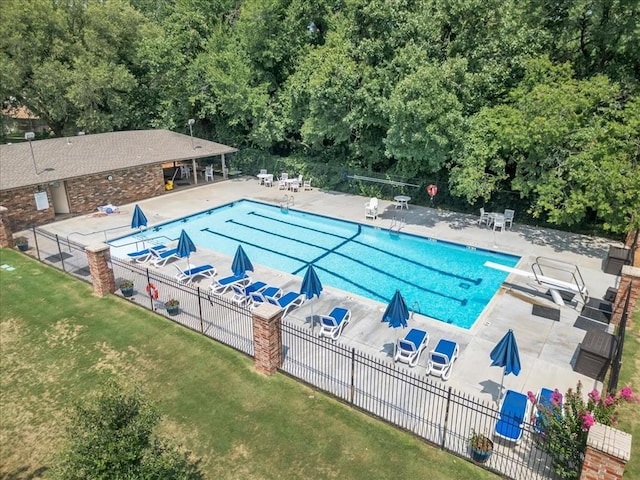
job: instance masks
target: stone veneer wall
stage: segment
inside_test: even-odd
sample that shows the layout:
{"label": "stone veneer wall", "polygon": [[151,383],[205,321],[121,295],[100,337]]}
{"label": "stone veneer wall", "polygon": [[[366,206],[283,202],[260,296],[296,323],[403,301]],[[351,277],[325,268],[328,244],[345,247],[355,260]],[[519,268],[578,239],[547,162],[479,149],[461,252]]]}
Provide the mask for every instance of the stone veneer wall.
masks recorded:
{"label": "stone veneer wall", "polygon": [[[116,205],[125,204],[160,195],[165,193],[163,171],[161,165],[150,165],[107,172],[74,179],[66,180],[66,188],[71,214],[83,214],[96,212],[98,206],[110,203]],[[14,232],[49,223],[56,218],[49,185],[45,183],[39,187],[46,190],[49,200],[49,209],[37,211],[34,196],[38,190],[38,186],[32,186],[0,191],[0,204],[8,208],[8,220],[10,229]],[[109,175],[113,176],[112,180],[106,179]]]}
{"label": "stone veneer wall", "polygon": [[[163,172],[161,165],[137,167],[92,175],[66,181],[67,194],[70,200],[69,205],[72,214],[82,214],[95,212],[98,206],[109,204],[117,205],[135,202],[145,198],[157,196],[165,192]],[[109,175],[113,176],[112,180],[107,180]]]}
{"label": "stone veneer wall", "polygon": [[4,206],[8,209],[7,220],[11,231],[15,233],[21,230],[24,230],[34,225],[42,225],[50,222],[54,220],[55,216],[48,185],[44,184],[41,187],[46,187],[49,203],[49,208],[44,210],[37,211],[34,195],[38,190],[38,186],[29,186],[16,189],[0,191],[0,205]]}

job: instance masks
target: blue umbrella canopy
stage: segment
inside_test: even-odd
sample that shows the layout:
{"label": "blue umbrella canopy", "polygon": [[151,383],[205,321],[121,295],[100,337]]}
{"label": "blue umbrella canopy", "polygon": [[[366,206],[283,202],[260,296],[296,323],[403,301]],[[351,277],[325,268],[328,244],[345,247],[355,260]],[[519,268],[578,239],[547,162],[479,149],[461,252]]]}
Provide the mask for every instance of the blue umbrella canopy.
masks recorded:
{"label": "blue umbrella canopy", "polygon": [[406,327],[409,316],[409,312],[406,303],[399,291],[397,289],[392,299],[388,305],[383,315],[382,322],[389,322],[389,326],[395,328],[402,327]]}
{"label": "blue umbrella canopy", "polygon": [[241,245],[238,245],[232,264],[231,269],[235,276],[240,276],[246,273],[246,271],[254,271],[254,268],[250,260]]}
{"label": "blue umbrella canopy", "polygon": [[503,367],[503,372],[499,394],[499,399],[501,398],[504,378],[505,375],[512,373],[517,376],[521,369],[519,352],[515,336],[512,330],[510,329],[497,344],[491,352],[490,355],[492,362],[491,366],[496,366]]}
{"label": "blue umbrella canopy", "polygon": [[[312,299],[315,295],[319,298],[321,293],[323,289],[321,282],[314,269],[312,265],[309,265],[302,282],[301,286],[300,293],[305,295],[307,299]],[[313,314],[313,304],[311,307],[311,320],[312,332],[315,326],[315,317]]]}
{"label": "blue umbrella canopy", "polygon": [[309,265],[302,282],[300,292],[301,294],[305,294],[307,299],[311,299],[315,296],[319,297],[323,289],[323,287],[312,265]]}
{"label": "blue umbrella canopy", "polygon": [[182,230],[178,241],[177,249],[177,253],[180,257],[184,257],[188,258],[192,252],[196,252],[196,248],[194,244],[189,236],[184,229]]}
{"label": "blue umbrella canopy", "polygon": [[136,203],[134,210],[131,223],[131,228],[139,228],[147,226],[147,219],[141,208]]}

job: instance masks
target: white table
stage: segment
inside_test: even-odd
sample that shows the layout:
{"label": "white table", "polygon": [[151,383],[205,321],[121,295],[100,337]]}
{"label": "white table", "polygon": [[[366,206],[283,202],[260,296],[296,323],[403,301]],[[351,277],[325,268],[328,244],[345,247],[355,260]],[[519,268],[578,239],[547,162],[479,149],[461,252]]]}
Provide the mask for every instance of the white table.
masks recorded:
{"label": "white table", "polygon": [[257,177],[260,181],[261,186],[262,185],[265,184],[265,180],[268,183],[272,184],[273,182],[273,174],[263,173],[261,173],[257,175]]}
{"label": "white table", "polygon": [[396,203],[396,208],[401,208],[399,209],[406,208],[408,211],[408,203],[411,199],[411,197],[402,195],[399,195],[394,197],[394,199]]}

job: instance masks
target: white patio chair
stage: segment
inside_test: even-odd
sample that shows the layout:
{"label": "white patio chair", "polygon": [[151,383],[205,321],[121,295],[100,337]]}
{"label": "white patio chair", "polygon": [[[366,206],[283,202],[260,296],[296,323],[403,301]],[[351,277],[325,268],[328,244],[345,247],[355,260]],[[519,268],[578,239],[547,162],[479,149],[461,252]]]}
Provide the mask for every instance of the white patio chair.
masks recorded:
{"label": "white patio chair", "polygon": [[501,232],[504,231],[505,221],[505,217],[502,215],[497,215],[493,217],[493,230],[495,231],[499,228]]}
{"label": "white patio chair", "polygon": [[491,219],[491,217],[488,212],[485,211],[484,207],[480,207],[480,216],[478,220],[478,224],[481,225],[484,223],[485,225],[489,226]]}
{"label": "white patio chair", "polygon": [[303,186],[304,190],[311,190],[311,180],[306,180],[303,182]]}
{"label": "white patio chair", "polygon": [[184,165],[182,165],[178,168],[180,168],[180,173],[181,179],[189,179],[191,175],[189,166]]}
{"label": "white patio chair", "polygon": [[264,186],[272,187],[273,185],[273,177],[272,173],[271,175],[268,174],[264,179]]}
{"label": "white patio chair", "polygon": [[213,165],[210,165],[205,167],[205,181],[209,181],[209,180],[213,181],[214,180]]}
{"label": "white patio chair", "polygon": [[365,218],[377,219],[378,207],[378,200],[376,197],[372,197],[369,202],[365,205]]}
{"label": "white patio chair", "polygon": [[504,214],[504,222],[505,228],[507,225],[510,229],[512,227],[513,219],[514,219],[515,211],[510,209],[505,209]]}

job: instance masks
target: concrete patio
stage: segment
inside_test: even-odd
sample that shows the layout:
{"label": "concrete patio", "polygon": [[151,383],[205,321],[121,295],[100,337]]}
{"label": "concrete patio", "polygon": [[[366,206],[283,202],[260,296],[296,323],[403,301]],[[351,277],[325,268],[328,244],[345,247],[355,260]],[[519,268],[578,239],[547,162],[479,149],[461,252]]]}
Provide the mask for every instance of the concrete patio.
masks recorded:
{"label": "concrete patio", "polygon": [[[585,392],[600,386],[597,381],[573,371],[572,366],[586,331],[573,326],[583,305],[580,300],[560,307],[560,320],[556,321],[532,315],[532,304],[558,308],[546,294],[547,289],[524,277],[511,274],[470,330],[463,329],[419,315],[409,320],[409,326],[427,330],[430,335],[429,350],[442,338],[454,340],[460,344],[460,355],[448,385],[485,400],[497,400],[502,368],[490,367],[489,352],[509,329],[513,329],[519,345],[522,369],[519,376],[506,376],[504,383],[506,388],[524,392],[537,390],[542,387],[557,388],[564,391],[582,381]],[[518,269],[530,271],[537,256],[559,259],[578,266],[592,298],[602,298],[609,287],[616,286],[617,277],[602,272],[602,262],[612,241],[553,230],[529,227],[518,224],[518,212],[512,229],[498,233],[477,224],[477,217],[412,205],[406,210],[397,210],[392,200],[380,200],[378,220],[364,219],[364,206],[368,198],[314,189],[293,194],[294,204],[291,208],[377,226],[387,230],[394,219],[403,218],[406,224],[402,231],[428,237],[522,256]],[[322,296],[308,302],[287,316],[287,320],[311,328],[311,313],[328,313],[335,304],[352,309],[352,320],[338,341],[392,362],[393,344],[398,333],[379,320],[387,305],[325,286]],[[270,203],[280,204],[286,192],[260,185],[256,177],[241,177],[176,191],[140,202],[151,226],[244,198]],[[119,205],[120,213],[108,215],[91,214],[60,221],[43,227],[47,231],[87,246],[129,233],[133,205]],[[251,276],[286,290],[299,290],[301,278],[253,263],[257,270]],[[192,264],[211,263],[221,272],[229,272],[232,258],[201,248],[191,257]],[[426,351],[413,371],[424,374],[428,356]],[[169,265],[160,269],[170,275],[175,274],[175,268]],[[207,287],[203,280],[199,286]]]}

